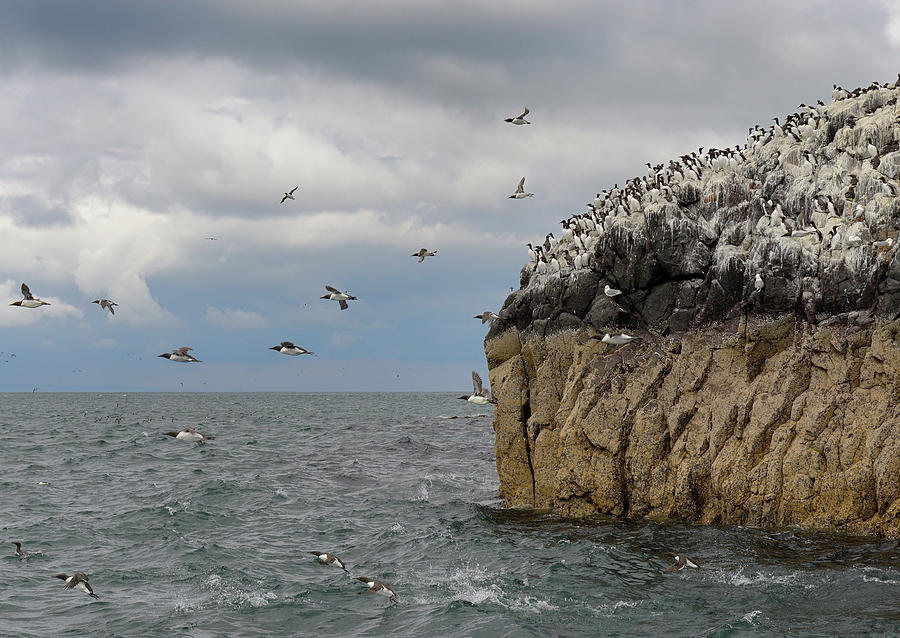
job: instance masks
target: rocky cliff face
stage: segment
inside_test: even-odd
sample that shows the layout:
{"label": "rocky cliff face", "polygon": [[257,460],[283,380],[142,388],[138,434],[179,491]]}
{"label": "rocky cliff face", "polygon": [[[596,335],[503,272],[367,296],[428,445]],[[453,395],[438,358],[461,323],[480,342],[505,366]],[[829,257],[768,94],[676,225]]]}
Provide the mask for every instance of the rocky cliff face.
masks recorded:
{"label": "rocky cliff face", "polygon": [[[507,505],[543,506],[574,517],[598,513],[710,523],[808,526],[900,537],[900,292],[900,263],[893,240],[900,228],[898,87],[872,87],[791,116],[777,127],[753,130],[745,148],[691,154],[598,196],[588,212],[565,220],[559,243],[550,238],[522,270],[522,287],[508,297],[485,342],[492,389],[498,401],[494,422],[501,493]],[[625,330],[643,338],[615,349],[597,337]],[[622,290],[622,295],[606,296],[605,286]]]}

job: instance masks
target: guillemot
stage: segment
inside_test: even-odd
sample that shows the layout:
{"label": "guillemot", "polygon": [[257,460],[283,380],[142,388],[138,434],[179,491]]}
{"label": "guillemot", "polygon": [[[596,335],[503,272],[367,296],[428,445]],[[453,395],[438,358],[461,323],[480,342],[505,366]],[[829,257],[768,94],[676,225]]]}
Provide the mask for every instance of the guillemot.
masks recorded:
{"label": "guillemot", "polygon": [[518,116],[509,118],[505,118],[505,122],[517,125],[531,124],[532,123],[524,119],[529,113],[529,109],[525,106],[523,113]]}
{"label": "guillemot", "polygon": [[483,383],[481,377],[474,371],[472,371],[473,387],[473,395],[463,395],[457,398],[467,401],[477,405],[485,405],[489,403],[497,403],[497,399],[488,397],[488,392],[483,389]]}
{"label": "guillemot", "polygon": [[58,574],[55,577],[65,581],[65,589],[76,589],[85,593],[94,598],[99,599],[99,596],[94,593],[93,590],[88,581],[88,576],[82,572],[75,572],[72,576],[68,576],[64,573]]}
{"label": "guillemot", "polygon": [[105,299],[100,299],[92,301],[92,302],[100,305],[101,309],[108,309],[113,316],[115,313],[113,306],[117,306],[118,304],[111,300],[103,298]]}
{"label": "guillemot", "polygon": [[519,199],[528,197],[532,197],[535,195],[532,193],[526,193],[524,190],[525,177],[523,176],[518,184],[517,188],[514,194],[508,196],[508,198]]}
{"label": "guillemot", "polygon": [[288,341],[284,341],[279,345],[268,348],[290,356],[296,356],[304,354],[314,354],[314,353],[296,345]]}
{"label": "guillemot", "polygon": [[347,300],[357,300],[357,298],[328,285],[325,285],[326,290],[328,290],[330,294],[319,297],[322,299],[334,300],[339,302],[340,309],[345,311],[348,307]]}
{"label": "guillemot", "polygon": [[436,256],[437,251],[429,251],[425,248],[421,248],[417,253],[414,253],[410,256],[418,257],[418,264],[424,261],[426,257],[431,257]]}
{"label": "guillemot", "polygon": [[474,316],[473,318],[480,319],[483,324],[489,321],[492,321],[499,318],[499,315],[491,311],[484,311],[482,314]]}
{"label": "guillemot", "polygon": [[666,573],[671,573],[686,568],[684,567],[695,568],[699,568],[699,564],[686,555],[681,554],[669,553],[674,559],[675,563],[663,571]]}
{"label": "guillemot", "polygon": [[349,573],[344,564],[338,557],[331,553],[314,551],[309,551],[310,554],[317,556],[319,563],[329,565],[333,565],[343,570],[344,572]]}
{"label": "guillemot", "polygon": [[189,347],[182,347],[175,349],[170,353],[159,354],[158,357],[166,358],[171,361],[176,362],[203,362],[186,353],[193,349]]}
{"label": "guillemot", "polygon": [[9,305],[30,308],[36,308],[45,305],[50,305],[49,303],[33,297],[28,286],[22,282],[21,289],[24,298],[21,300],[13,302]]}
{"label": "guillemot", "polygon": [[13,542],[16,548],[15,554],[20,557],[25,558],[32,556],[42,555],[42,553],[38,551],[33,552],[31,551],[26,551],[21,549],[21,542]]}
{"label": "guillemot", "polygon": [[165,435],[170,436],[178,440],[182,440],[199,444],[206,440],[211,440],[215,438],[214,436],[204,434],[189,426],[185,426],[181,431],[169,431],[164,433]]}
{"label": "guillemot", "polygon": [[283,203],[282,204],[288,199],[294,200],[293,194],[299,187],[300,186],[296,186],[288,192],[285,192],[283,198],[282,198],[280,203]]}
{"label": "guillemot", "polygon": [[367,585],[368,589],[364,591],[358,592],[359,594],[366,593],[373,593],[382,595],[388,598],[392,603],[396,603],[396,594],[387,584],[379,580],[361,576],[355,579],[358,580]]}

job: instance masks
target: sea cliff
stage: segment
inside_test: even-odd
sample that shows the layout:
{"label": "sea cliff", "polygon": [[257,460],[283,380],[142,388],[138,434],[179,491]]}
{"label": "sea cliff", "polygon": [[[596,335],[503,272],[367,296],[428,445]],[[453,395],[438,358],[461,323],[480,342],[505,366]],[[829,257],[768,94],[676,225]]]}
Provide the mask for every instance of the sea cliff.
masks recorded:
{"label": "sea cliff", "polygon": [[[892,84],[836,93],[832,104],[804,107],[772,128],[753,127],[743,148],[698,150],[598,195],[587,211],[564,219],[561,236],[539,244],[521,272],[521,287],[507,298],[484,343],[492,390],[497,401],[494,424],[501,495],[507,505],[547,508],[571,517],[598,514],[704,523],[811,527],[900,538],[900,265],[894,240],[900,227],[898,87]],[[625,331],[641,339],[618,348],[599,340],[605,334]]]}

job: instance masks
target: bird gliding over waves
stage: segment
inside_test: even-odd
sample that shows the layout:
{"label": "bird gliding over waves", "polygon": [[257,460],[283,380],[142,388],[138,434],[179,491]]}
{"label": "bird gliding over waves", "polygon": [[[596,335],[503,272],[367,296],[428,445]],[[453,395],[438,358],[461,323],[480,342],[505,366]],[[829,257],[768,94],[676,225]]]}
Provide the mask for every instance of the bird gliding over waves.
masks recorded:
{"label": "bird gliding over waves", "polygon": [[483,383],[481,377],[474,371],[472,371],[473,387],[473,395],[463,395],[457,398],[479,405],[484,405],[497,402],[495,398],[489,398],[488,393],[483,387]]}

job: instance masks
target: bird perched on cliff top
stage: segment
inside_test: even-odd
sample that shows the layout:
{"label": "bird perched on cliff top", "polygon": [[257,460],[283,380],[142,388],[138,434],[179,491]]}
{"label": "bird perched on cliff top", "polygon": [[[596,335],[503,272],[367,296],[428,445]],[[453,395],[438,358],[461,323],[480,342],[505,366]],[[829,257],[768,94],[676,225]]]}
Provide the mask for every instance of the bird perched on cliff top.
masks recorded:
{"label": "bird perched on cliff top", "polygon": [[880,247],[891,247],[893,243],[893,238],[889,237],[885,239],[872,242],[872,246],[877,248]]}
{"label": "bird perched on cliff top", "polygon": [[533,193],[526,193],[524,190],[525,177],[523,176],[518,184],[517,188],[514,194],[510,195],[508,198],[519,199],[535,196]]}
{"label": "bird perched on cliff top", "polygon": [[368,589],[364,591],[358,592],[359,594],[366,593],[373,593],[382,595],[388,598],[392,604],[396,602],[396,594],[387,584],[379,580],[366,577],[357,577],[356,579],[367,585]]}
{"label": "bird perched on cliff top", "polygon": [[475,316],[472,318],[481,319],[482,324],[486,323],[486,322],[495,320],[499,318],[499,315],[491,311],[486,311],[481,314]]}
{"label": "bird perched on cliff top", "polygon": [[173,362],[203,362],[188,354],[188,351],[193,349],[189,347],[182,347],[175,349],[170,353],[159,354],[158,357],[165,358]]}
{"label": "bird perched on cliff top", "polygon": [[346,310],[348,307],[347,300],[357,300],[356,297],[340,291],[337,289],[328,285],[325,285],[326,290],[328,290],[330,294],[324,295],[319,298],[338,301],[341,310]]}
{"label": "bird perched on cliff top", "polygon": [[108,299],[100,299],[92,301],[92,303],[100,304],[101,310],[108,309],[113,316],[115,313],[113,306],[117,306],[118,304]]}
{"label": "bird perched on cliff top", "polygon": [[58,574],[55,577],[65,581],[65,589],[76,589],[85,593],[94,598],[99,599],[99,596],[94,593],[92,588],[88,582],[88,576],[82,572],[75,572],[72,576],[68,576],[64,573]]}
{"label": "bird perched on cliff top", "polygon": [[410,254],[414,257],[418,257],[418,263],[422,263],[426,257],[431,257],[436,256],[437,251],[429,251],[425,248],[421,248],[417,253]]}
{"label": "bird perched on cliff top", "polygon": [[288,192],[284,193],[280,203],[282,203],[282,204],[288,199],[294,200],[293,194],[299,187],[300,186],[296,186]]}
{"label": "bird perched on cliff top", "polygon": [[699,568],[700,564],[683,554],[670,553],[669,553],[674,559],[675,563],[663,571],[666,573],[670,573],[684,569],[685,567],[694,568]]}
{"label": "bird perched on cliff top", "polygon": [[613,345],[624,345],[640,338],[640,337],[631,336],[623,333],[612,335],[607,332],[601,340],[605,343]]}
{"label": "bird perched on cliff top", "polygon": [[754,283],[754,287],[757,292],[761,292],[764,287],[764,281],[760,273],[756,273]]}
{"label": "bird perched on cliff top", "polygon": [[622,294],[621,290],[613,288],[606,284],[604,290],[605,295],[611,298]]}
{"label": "bird perched on cliff top", "polygon": [[283,354],[291,356],[298,356],[304,354],[314,354],[314,353],[303,348],[295,345],[291,342],[285,340],[278,345],[268,348]]}
{"label": "bird perched on cliff top", "polygon": [[36,308],[45,305],[50,305],[49,303],[33,297],[28,286],[23,282],[21,286],[21,291],[23,295],[23,299],[18,301],[13,302],[9,305],[29,308]]}
{"label": "bird perched on cliff top", "polygon": [[314,555],[317,557],[320,564],[332,565],[341,569],[345,572],[349,574],[349,573],[344,564],[338,557],[333,554],[327,552],[311,551],[309,553]]}
{"label": "bird perched on cliff top", "polygon": [[473,387],[473,395],[463,395],[457,398],[479,405],[484,405],[490,403],[497,403],[496,398],[488,398],[488,392],[484,390],[481,377],[474,371],[472,371]]}
{"label": "bird perched on cliff top", "polygon": [[523,113],[520,115],[515,117],[507,118],[504,121],[511,124],[518,125],[530,124],[532,123],[524,119],[529,113],[529,109],[525,106]]}

